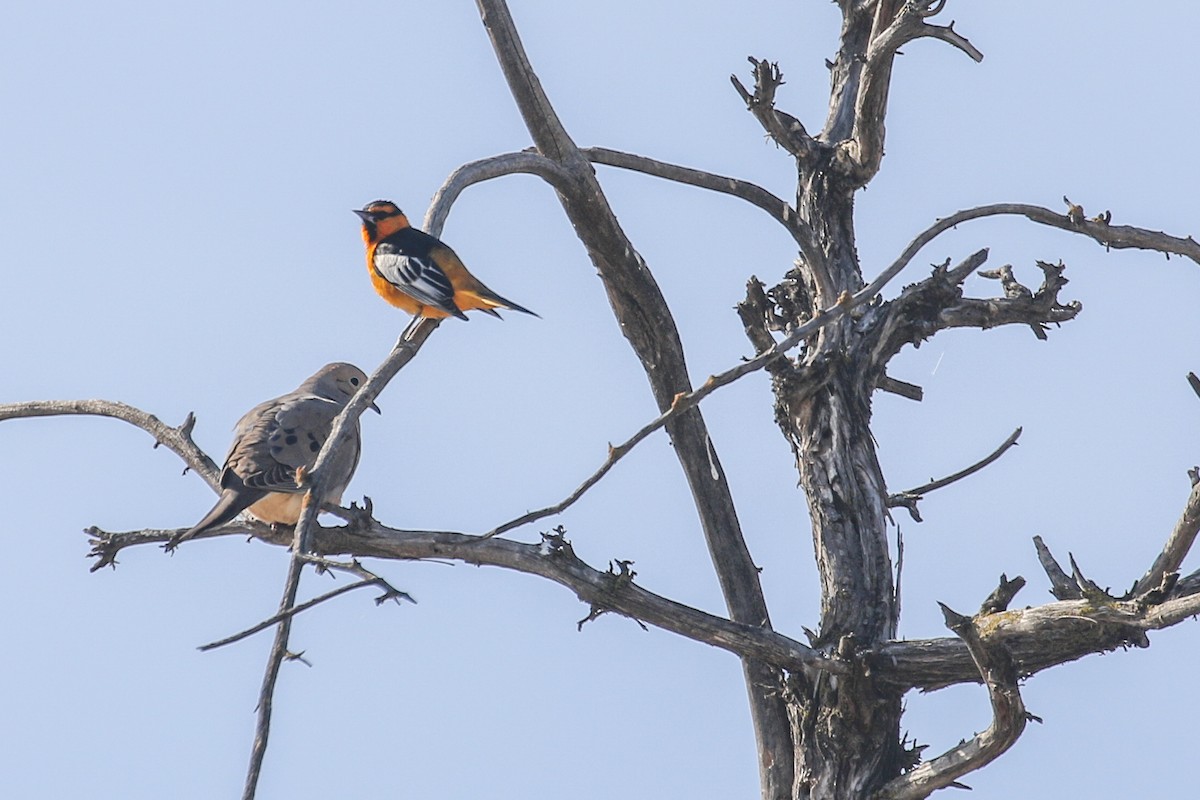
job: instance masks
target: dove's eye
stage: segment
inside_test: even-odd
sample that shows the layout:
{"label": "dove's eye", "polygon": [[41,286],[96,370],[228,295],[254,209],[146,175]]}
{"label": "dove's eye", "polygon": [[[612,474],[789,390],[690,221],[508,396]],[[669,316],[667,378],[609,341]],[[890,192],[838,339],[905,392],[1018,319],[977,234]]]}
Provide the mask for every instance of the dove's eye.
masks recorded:
{"label": "dove's eye", "polygon": [[350,379],[350,383],[354,386],[358,386],[360,382],[358,378],[357,377],[353,377]]}

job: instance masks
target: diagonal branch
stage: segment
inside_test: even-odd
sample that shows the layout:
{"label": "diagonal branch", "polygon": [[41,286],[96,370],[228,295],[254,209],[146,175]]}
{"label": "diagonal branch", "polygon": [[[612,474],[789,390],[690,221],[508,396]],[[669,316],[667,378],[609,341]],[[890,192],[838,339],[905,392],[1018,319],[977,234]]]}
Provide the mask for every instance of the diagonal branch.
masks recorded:
{"label": "diagonal branch", "polygon": [[1059,600],[1068,600],[1081,599],[1083,594],[1076,582],[1061,567],[1041,537],[1035,535],[1033,539],[1038,559],[1051,583],[1051,594]]}
{"label": "diagonal branch", "polygon": [[989,615],[972,618],[958,614],[940,602],[946,624],[964,643],[988,691],[994,718],[987,729],[936,758],[926,761],[886,784],[875,796],[876,800],[922,800],[937,790],[958,784],[957,779],[990,763],[1009,749],[1018,739],[1030,719],[1036,719],[1027,713],[1018,686],[1018,674],[1004,645],[985,641],[979,630],[981,618],[986,620]]}
{"label": "diagonal branch", "polygon": [[820,153],[821,145],[807,131],[801,122],[793,116],[777,109],[775,105],[775,97],[778,87],[784,84],[783,75],[777,63],[749,57],[749,61],[754,69],[755,84],[753,93],[746,89],[736,74],[730,76],[731,82],[749,110],[756,118],[773,141],[803,164],[814,160]]}
{"label": "diagonal branch", "polygon": [[1156,589],[1161,585],[1165,577],[1173,573],[1177,573],[1191,548],[1200,529],[1200,483],[1193,486],[1180,519],[1178,520],[1161,552],[1145,575],[1138,581],[1131,593],[1136,597]]}
{"label": "diagonal branch", "polygon": [[697,389],[676,395],[669,408],[618,446],[609,445],[609,453],[604,463],[565,499],[554,505],[530,512],[497,526],[485,534],[485,539],[564,511],[578,500],[603,477],[619,461],[650,434],[667,425],[680,415],[698,406],[701,401],[713,392],[769,365],[789,350],[799,345],[804,339],[855,308],[871,300],[882,288],[883,283],[877,281],[854,295],[847,295],[842,301],[828,309],[820,312],[806,323],[796,328],[776,345],[724,372],[712,375]]}
{"label": "diagonal branch", "polygon": [[922,521],[916,504],[928,493],[944,487],[969,476],[981,470],[997,460],[1012,447],[1016,445],[1023,429],[1019,426],[997,449],[980,461],[951,475],[899,493],[890,495],[887,501],[888,507],[905,506],[916,523]]}
{"label": "diagonal branch", "polygon": [[[476,0],[499,64],[539,153],[555,161],[570,174],[570,186],[557,192],[563,209],[601,277],[618,324],[641,361],[660,412],[667,412],[677,394],[691,390],[681,342],[674,320],[653,275],[620,226],[596,178],[593,167],[567,134],[528,60],[510,12],[504,0]],[[694,408],[669,421],[666,426],[689,487],[721,589],[732,618],[743,624],[769,626],[769,616],[756,567],[746,546],[730,490],[699,408]],[[754,659],[743,660],[743,669],[760,758],[760,776],[765,796],[782,796],[789,792],[794,777],[792,737],[785,704],[781,697],[779,672]]]}
{"label": "diagonal branch", "polygon": [[707,613],[653,593],[627,579],[614,584],[612,573],[593,568],[577,557],[561,528],[551,533],[543,533],[539,544],[527,544],[504,539],[488,539],[455,532],[409,531],[390,528],[364,516],[348,528],[322,528],[315,540],[322,552],[365,558],[459,560],[467,564],[495,566],[545,578],[572,590],[584,604],[600,606],[682,636],[732,652],[740,657],[759,659],[789,670],[812,668],[845,675],[849,665],[822,654],[765,626],[741,623]]}
{"label": "diagonal branch", "polygon": [[297,554],[307,554],[309,533],[315,526],[317,514],[324,503],[328,489],[327,465],[336,456],[336,450],[346,443],[348,430],[371,405],[396,374],[415,357],[430,334],[438,327],[440,320],[418,317],[413,320],[397,342],[390,354],[369,378],[335,420],[312,468],[306,476],[307,489],[299,520],[295,527],[295,544],[293,551]]}
{"label": "diagonal branch", "polygon": [[197,647],[201,651],[207,651],[235,643],[264,630],[281,621],[354,590],[372,586],[378,587],[383,590],[383,594],[377,597],[374,602],[378,606],[389,600],[417,602],[408,593],[397,589],[382,577],[366,569],[356,560],[348,564],[331,562],[323,558],[306,557],[304,561],[317,566],[318,571],[339,570],[357,576],[359,580],[330,591],[297,605],[282,610],[273,616],[249,628],[219,640]]}

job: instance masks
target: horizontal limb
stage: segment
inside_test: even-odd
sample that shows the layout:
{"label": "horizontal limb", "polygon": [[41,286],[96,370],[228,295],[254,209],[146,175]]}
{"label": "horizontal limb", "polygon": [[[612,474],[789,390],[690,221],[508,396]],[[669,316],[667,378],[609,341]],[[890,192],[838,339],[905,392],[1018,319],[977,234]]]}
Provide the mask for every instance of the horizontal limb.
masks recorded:
{"label": "horizontal limb", "polygon": [[[353,520],[349,527],[318,527],[312,534],[313,551],[325,554],[341,554],[353,557],[401,560],[455,560],[474,565],[495,566],[548,579],[573,591],[581,601],[744,657],[755,658],[784,669],[817,669],[843,675],[849,666],[768,628],[734,622],[657,595],[628,580],[614,586],[612,575],[581,562],[562,535],[542,534],[542,543],[530,544],[446,531],[415,531],[389,528],[359,509],[345,515]],[[102,539],[114,550],[166,541],[175,530],[108,532],[91,529],[93,537]],[[242,525],[228,525],[229,533],[248,533],[265,542],[287,547],[292,541],[291,531],[258,524]],[[290,618],[292,612],[281,606],[279,620]],[[310,554],[299,559],[307,563],[316,558]]]}
{"label": "horizontal limb", "polygon": [[144,430],[155,439],[155,446],[164,445],[181,458],[189,468],[198,474],[212,487],[217,487],[219,469],[213,460],[199,448],[191,438],[191,432],[195,423],[195,416],[191,413],[179,427],[173,427],[161,422],[157,417],[132,406],[119,402],[96,399],[89,400],[39,401],[0,404],[0,422],[9,419],[75,415],[102,416],[121,420]]}
{"label": "horizontal limb", "polygon": [[1133,226],[1113,225],[1103,221],[1082,219],[1077,221],[1067,214],[1060,214],[1040,206],[1015,203],[998,203],[962,210],[941,219],[914,238],[884,274],[901,269],[927,244],[942,233],[964,222],[995,216],[1022,216],[1036,223],[1087,236],[1110,249],[1142,249],[1183,256],[1200,264],[1200,244],[1190,237],[1181,238],[1164,233]]}

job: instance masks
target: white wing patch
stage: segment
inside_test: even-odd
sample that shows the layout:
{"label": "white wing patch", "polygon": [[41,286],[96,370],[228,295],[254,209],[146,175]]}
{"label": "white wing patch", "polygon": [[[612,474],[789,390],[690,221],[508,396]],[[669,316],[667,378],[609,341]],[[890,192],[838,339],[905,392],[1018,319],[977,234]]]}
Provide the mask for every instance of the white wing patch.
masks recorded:
{"label": "white wing patch", "polygon": [[445,309],[453,306],[452,301],[454,290],[447,276],[430,260],[381,248],[376,249],[374,256],[374,266],[381,276],[399,290],[407,294],[423,304]]}

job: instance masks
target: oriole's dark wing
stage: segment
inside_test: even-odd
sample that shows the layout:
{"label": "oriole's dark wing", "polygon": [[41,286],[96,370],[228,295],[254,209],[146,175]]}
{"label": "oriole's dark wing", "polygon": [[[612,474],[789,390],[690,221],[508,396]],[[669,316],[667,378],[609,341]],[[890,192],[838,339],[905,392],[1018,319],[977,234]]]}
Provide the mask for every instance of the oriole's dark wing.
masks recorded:
{"label": "oriole's dark wing", "polygon": [[421,303],[465,319],[465,315],[454,302],[455,289],[446,273],[438,263],[438,259],[457,258],[450,250],[433,237],[408,227],[375,244],[372,262],[374,269],[391,285]]}

